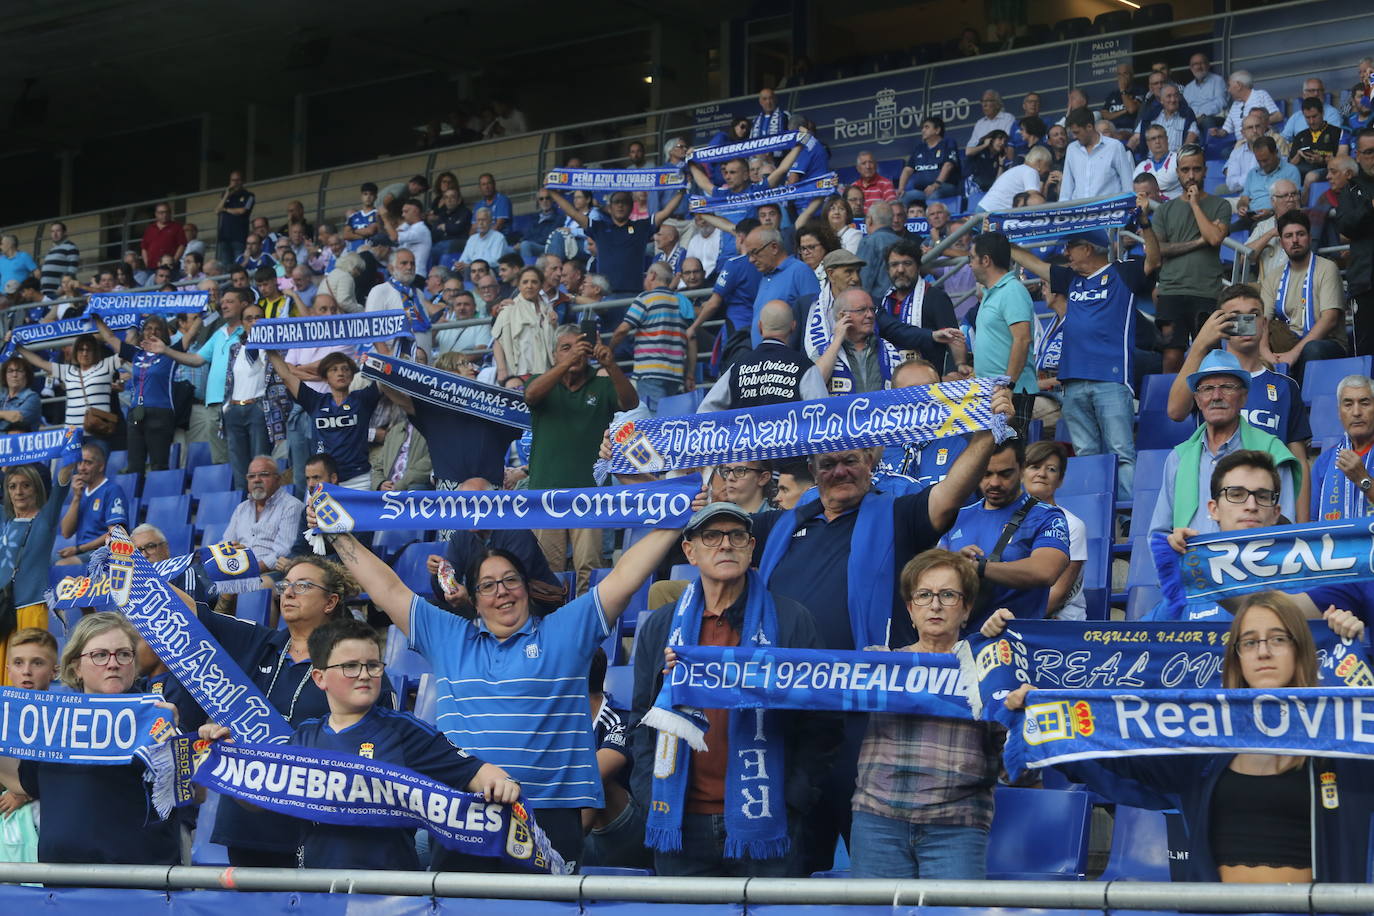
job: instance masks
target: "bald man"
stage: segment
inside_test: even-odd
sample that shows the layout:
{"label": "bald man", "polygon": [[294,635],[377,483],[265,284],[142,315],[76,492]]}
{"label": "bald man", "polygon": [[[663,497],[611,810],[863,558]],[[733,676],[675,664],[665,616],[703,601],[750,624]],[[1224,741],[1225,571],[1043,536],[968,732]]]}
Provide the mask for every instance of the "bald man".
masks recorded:
{"label": "bald man", "polygon": [[808,356],[788,345],[797,325],[791,306],[781,299],[765,302],[760,310],[757,327],[761,340],[756,348],[743,352],[714,385],[697,411],[707,412],[822,398],[827,396],[826,380]]}

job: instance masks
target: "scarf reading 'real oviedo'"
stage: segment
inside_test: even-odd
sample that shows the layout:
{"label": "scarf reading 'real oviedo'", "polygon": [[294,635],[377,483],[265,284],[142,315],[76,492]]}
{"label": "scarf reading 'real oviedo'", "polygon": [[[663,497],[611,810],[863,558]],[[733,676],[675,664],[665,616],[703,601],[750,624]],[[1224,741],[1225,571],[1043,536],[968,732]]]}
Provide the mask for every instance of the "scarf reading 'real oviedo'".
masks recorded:
{"label": "scarf reading 'real oviedo'", "polygon": [[716,466],[727,461],[771,460],[878,446],[913,444],[990,429],[999,442],[1009,435],[1005,417],[993,413],[990,406],[994,388],[1008,384],[1006,377],[982,378],[702,414],[634,420],[610,427],[611,460],[597,460],[596,474],[631,474]]}
{"label": "scarf reading 'real oviedo'", "polygon": [[55,763],[115,765],[128,764],[144,750],[172,737],[176,730],[170,712],[156,705],[162,698],[152,695],[63,693],[0,687],[0,756]]}
{"label": "scarf reading 'real oviedo'", "polygon": [[285,349],[331,345],[360,345],[412,336],[419,328],[412,328],[412,317],[402,308],[367,313],[296,318],[258,319],[245,342],[246,346],[258,349]]}
{"label": "scarf reading 'real oviedo'", "polygon": [[481,795],[459,791],[408,769],[357,756],[329,753],[314,749],[204,742],[183,735],[170,742],[176,762],[178,804],[191,801],[190,782],[268,810],[309,821],[357,827],[424,828],[444,846],[464,854],[494,857],[531,871],[566,875],[569,870],[523,801],[508,805],[485,801]]}
{"label": "scarf reading 'real oviedo'", "polygon": [[529,408],[521,394],[512,390],[484,384],[452,373],[400,359],[373,354],[365,356],[361,369],[364,376],[404,393],[414,400],[521,429],[529,429],[531,425]]}
{"label": "scarf reading 'real oviedo'", "polygon": [[1136,224],[1138,213],[1135,194],[1123,194],[1103,199],[1071,202],[1059,205],[991,213],[987,219],[987,229],[1002,232],[1011,242],[1021,244],[1028,242],[1057,239],[1080,233],[1113,228],[1130,228]]}

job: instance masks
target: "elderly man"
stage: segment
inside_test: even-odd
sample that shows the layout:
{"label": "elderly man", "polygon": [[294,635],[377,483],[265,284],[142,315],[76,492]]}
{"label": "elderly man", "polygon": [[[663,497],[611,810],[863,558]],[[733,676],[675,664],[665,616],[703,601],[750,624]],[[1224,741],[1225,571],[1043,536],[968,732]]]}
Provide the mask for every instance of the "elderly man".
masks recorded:
{"label": "elderly man", "polygon": [[613,352],[626,337],[634,337],[633,378],[642,406],[654,413],[662,399],[680,393],[694,384],[696,347],[694,338],[688,338],[686,331],[691,319],[683,315],[685,300],[669,288],[673,277],[669,267],[662,261],[649,265],[643,281],[643,291],[625,312],[623,320],[613,334],[610,345]]}
{"label": "elderly man", "polygon": [[1337,229],[1350,243],[1350,257],[1346,280],[1348,293],[1356,303],[1355,322],[1355,352],[1361,354],[1374,353],[1374,128],[1365,128],[1355,132],[1354,151],[1358,169],[1341,192],[1333,221]]}
{"label": "elderly man", "polygon": [[236,507],[222,536],[222,540],[236,542],[252,551],[263,569],[273,568],[279,558],[287,554],[302,528],[303,503],[281,488],[281,472],[275,460],[269,456],[259,455],[250,461],[246,476],[248,498]]}
{"label": "elderly man", "polygon": [[1165,462],[1161,487],[1150,525],[1151,530],[1167,534],[1178,528],[1190,528],[1201,533],[1217,531],[1216,520],[1209,517],[1206,510],[1213,470],[1220,459],[1237,450],[1250,449],[1268,452],[1283,475],[1282,515],[1288,519],[1297,521],[1296,505],[1304,474],[1300,463],[1280,439],[1251,425],[1240,415],[1252,377],[1231,353],[1217,349],[1202,359],[1199,369],[1187,376],[1187,383],[1203,422],[1190,438],[1173,449]]}
{"label": "elderly man", "polygon": [[822,398],[827,396],[826,380],[817,366],[803,353],[793,348],[790,343],[797,325],[792,308],[788,303],[776,300],[763,304],[758,322],[761,343],[755,348],[741,353],[715,383],[699,407],[698,413]]}
{"label": "elderly man", "polygon": [[[663,207],[645,219],[631,219],[631,194],[621,191],[610,194],[605,212],[609,219],[593,219],[573,206],[561,192],[549,189],[550,195],[561,210],[581,228],[595,245],[598,271],[609,279],[615,292],[636,295],[642,284],[645,247],[656,227],[670,218],[684,191],[678,190],[664,203]],[[608,321],[618,322],[619,315],[607,316]],[[740,161],[734,160],[735,167],[747,169]]]}
{"label": "elderly man", "polygon": [[662,263],[669,268],[674,284],[680,277],[684,260],[687,253],[685,247],[679,243],[680,235],[677,229],[669,222],[664,222],[658,228],[653,237],[653,262]]}
{"label": "elderly man", "polygon": [[1273,213],[1256,223],[1245,243],[1252,253],[1253,258],[1258,267],[1261,281],[1268,279],[1271,274],[1282,269],[1285,259],[1280,243],[1277,220],[1288,213],[1300,209],[1301,197],[1297,184],[1288,178],[1276,180],[1268,191]]}
{"label": "elderly man", "polygon": [[[694,161],[689,162],[689,172],[701,192],[709,198],[722,199],[749,191],[762,191],[782,185],[787,173],[803,150],[810,135],[805,129],[798,131],[798,141],[786,154],[778,165],[764,178],[756,182],[751,182],[749,162],[742,158],[728,160],[720,166],[720,171],[724,184],[715,186],[708,170]],[[756,207],[746,202],[715,210],[713,214],[729,223],[739,223],[743,218],[755,216]],[[664,219],[671,215],[671,208],[661,211]]]}
{"label": "elderly man", "polygon": [[1226,81],[1219,75],[1211,72],[1209,59],[1205,53],[1197,52],[1190,57],[1189,69],[1192,79],[1182,87],[1183,97],[1198,118],[1199,126],[1206,128],[1217,127],[1224,119],[1228,105]]}
{"label": "elderly man", "polygon": [[[441,330],[435,333],[436,355],[453,351],[468,354],[477,354],[487,349],[491,342],[490,322],[463,327]],[[461,280],[454,277],[445,282],[441,295],[449,313],[442,319],[464,322],[476,319],[476,301],[473,292],[463,289]]]}
{"label": "elderly man", "polygon": [[1170,151],[1168,134],[1164,128],[1157,123],[1145,128],[1145,138],[1147,149],[1147,156],[1135,167],[1133,183],[1144,175],[1153,176],[1155,187],[1160,196],[1156,199],[1161,201],[1177,196],[1181,191],[1176,168],[1176,153]]}
{"label": "elderly man", "polygon": [[1309,120],[1305,117],[1308,99],[1314,100],[1318,107],[1318,123],[1324,122],[1336,127],[1337,133],[1342,120],[1338,109],[1326,102],[1326,93],[1323,81],[1316,77],[1309,77],[1304,80],[1300,106],[1289,116],[1279,134],[1286,140],[1293,141],[1304,131],[1311,126]]}
{"label": "elderly man", "polygon": [[494,228],[492,212],[489,207],[479,207],[473,215],[473,232],[468,238],[453,270],[460,272],[476,261],[481,260],[490,264],[497,262],[502,255],[509,251],[509,246],[505,237],[501,232]]}
{"label": "elderly man", "polygon": [[[368,293],[365,310],[371,312],[400,309],[409,312],[413,322],[422,316],[427,318],[429,310],[421,298],[421,288],[416,287],[417,265],[416,255],[410,250],[399,248],[392,252],[389,263],[390,276],[384,281],[375,285]],[[433,344],[431,331],[422,331],[414,334],[415,344],[428,353],[432,352]]]}
{"label": "elderly man", "polygon": [[[731,710],[704,709],[714,739],[708,749],[677,760],[677,767],[688,767],[685,812],[681,816],[681,852],[655,851],[655,870],[659,875],[776,877],[809,875],[809,866],[799,854],[804,828],[811,821],[815,803],[824,801],[822,786],[843,735],[840,715],[797,710],[761,713],[760,727],[777,736],[781,798],[775,801],[770,813],[785,820],[790,849],[782,855],[764,858],[735,857],[727,854],[727,841],[736,841],[721,824],[733,825],[735,819],[724,820],[720,811],[729,804],[726,787],[737,777],[735,771],[750,752],[729,747],[738,737],[731,729]],[[662,683],[665,652],[671,644],[736,646],[746,643],[744,611],[761,599],[776,628],[776,645],[783,648],[822,649],[814,618],[800,602],[771,585],[763,596],[749,594],[752,589],[765,589],[765,583],[749,572],[750,551],[755,547],[755,519],[731,502],[714,502],[694,514],[683,534],[682,548],[689,562],[699,570],[695,587],[700,596],[700,612],[691,619],[694,632],[678,633],[675,604],[662,606],[643,622],[637,635],[634,698],[635,720],[642,718],[654,702]],[[654,729],[636,728],[631,734],[634,760],[632,796],[646,803],[654,797],[655,772],[663,769],[662,739]]]}
{"label": "elderly man", "polygon": [[119,484],[106,476],[106,455],[100,443],[88,442],[81,447],[81,459],[71,480],[71,496],[60,523],[62,538],[75,538],[75,544],[61,548],[57,554],[56,565],[84,565],[93,551],[107,543],[109,530],[114,525],[128,525],[128,499]]}
{"label": "elderly man", "polygon": [[980,154],[991,142],[984,139],[992,130],[1003,130],[1009,137],[1015,135],[1016,119],[1008,112],[1004,110],[1001,96],[996,90],[988,89],[983,92],[981,99],[982,116],[974,123],[968,144],[965,149],[965,154],[969,157]]}
{"label": "elderly man", "polygon": [[888,286],[885,269],[887,251],[902,239],[893,229],[893,218],[891,206],[886,202],[869,205],[865,220],[865,234],[858,247],[857,256],[866,263],[861,272],[861,286],[877,300]]}
{"label": "elderly man", "polygon": [[1338,268],[1334,261],[1319,256],[1313,251],[1310,219],[1305,211],[1295,208],[1278,217],[1277,230],[1282,253],[1282,266],[1268,271],[1262,282],[1262,293],[1267,316],[1271,317],[1266,359],[1288,364],[1294,377],[1301,383],[1305,366],[1312,360],[1338,358],[1346,355],[1345,297]]}
{"label": "elderly man", "polygon": [[1253,109],[1262,108],[1268,113],[1267,124],[1278,124],[1283,120],[1283,116],[1269,93],[1265,90],[1254,87],[1253,75],[1247,70],[1237,70],[1232,73],[1228,82],[1228,91],[1232,101],[1223,125],[1210,131],[1214,137],[1237,133],[1242,121]]}
{"label": "elderly man", "polygon": [[[198,604],[213,609],[218,595],[218,590],[205,573],[203,564],[197,559],[189,564],[184,571],[166,581],[185,592]],[[129,533],[134,547],[149,563],[159,563],[171,558],[167,536],[161,529],[152,524],[145,523],[137,526]]]}
{"label": "elderly man", "polygon": [[999,175],[987,192],[979,201],[976,210],[992,212],[1011,208],[1017,195],[1026,191],[1043,192],[1046,179],[1052,169],[1053,155],[1047,147],[1037,145],[1028,150],[1023,163],[1012,166]]}
{"label": "elderly man", "polygon": [[707,275],[713,274],[722,255],[729,257],[729,252],[722,249],[727,234],[721,230],[699,213],[694,216],[695,231],[687,241],[687,258],[695,258],[700,261]]}
{"label": "elderly man", "polygon": [[1199,137],[1197,122],[1191,110],[1184,104],[1182,94],[1176,85],[1166,82],[1160,88],[1159,101],[1148,106],[1128,144],[1132,150],[1137,147],[1149,127],[1158,126],[1165,130],[1168,150],[1175,152],[1185,144],[1196,143]]}
{"label": "elderly man", "polygon": [[1232,149],[1223,168],[1224,186],[1227,192],[1238,195],[1244,190],[1247,177],[1257,166],[1256,160],[1252,147],[1254,141],[1265,135],[1265,119],[1256,111],[1246,116],[1241,125],[1241,135]]}
{"label": "elderly man", "polygon": [[1314,463],[1311,496],[1311,519],[1318,521],[1330,521],[1374,515],[1374,479],[1371,475],[1371,446],[1374,442],[1374,380],[1362,375],[1350,375],[1339,381],[1336,391],[1337,406],[1344,435],[1338,446],[1324,450]]}
{"label": "elderly man", "polygon": [[779,106],[775,90],[765,86],[758,95],[760,113],[752,119],[750,138],[772,136],[786,132],[791,119],[790,114]]}
{"label": "elderly man", "polygon": [[860,189],[864,195],[865,212],[876,203],[895,200],[896,192],[892,181],[879,173],[875,156],[871,151],[865,150],[858,153],[855,164],[858,177],[852,186]]}
{"label": "elderly man", "polygon": [[1293,165],[1283,161],[1272,138],[1262,135],[1250,144],[1257,166],[1247,174],[1243,192],[1236,205],[1236,225],[1247,228],[1274,215],[1274,205],[1271,199],[1271,190],[1279,180],[1291,181],[1295,190],[1302,185],[1301,175]]}
{"label": "elderly man", "polygon": [[388,236],[395,244],[393,251],[409,250],[414,256],[417,272],[424,272],[428,270],[432,240],[432,234],[428,225],[424,220],[424,214],[419,199],[407,199],[401,206],[401,222],[395,222],[388,218],[383,221],[385,230]]}
{"label": "elderly man", "polygon": [[784,250],[778,230],[760,226],[750,231],[743,241],[743,249],[748,260],[758,272],[758,283],[751,316],[751,346],[757,347],[761,340],[757,327],[760,311],[765,303],[777,300],[785,301],[796,310],[803,301],[820,294],[819,283],[813,270],[800,260],[788,256]]}

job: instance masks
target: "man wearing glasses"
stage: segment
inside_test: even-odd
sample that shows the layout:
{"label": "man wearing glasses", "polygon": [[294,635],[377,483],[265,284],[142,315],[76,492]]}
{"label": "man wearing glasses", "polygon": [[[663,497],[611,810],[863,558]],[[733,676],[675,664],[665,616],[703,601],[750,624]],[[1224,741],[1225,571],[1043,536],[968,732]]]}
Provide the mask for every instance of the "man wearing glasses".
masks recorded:
{"label": "man wearing glasses", "polygon": [[1273,138],[1261,135],[1250,144],[1257,164],[1246,176],[1243,193],[1236,206],[1236,226],[1247,229],[1273,215],[1274,208],[1271,198],[1271,190],[1279,180],[1292,181],[1295,187],[1301,187],[1302,178],[1296,167],[1281,158]]}
{"label": "man wearing glasses", "polygon": [[757,348],[763,339],[757,327],[763,305],[773,301],[783,301],[795,309],[804,298],[820,296],[819,283],[814,271],[801,261],[788,256],[782,245],[781,235],[778,230],[761,225],[748,233],[744,240],[744,251],[749,261],[759,272],[758,288],[755,296],[751,324],[751,346]]}
{"label": "man wearing glasses", "polygon": [[301,529],[304,504],[281,487],[281,472],[275,460],[269,456],[261,455],[252,459],[246,473],[248,497],[236,507],[220,540],[240,543],[252,551],[263,569],[273,569],[278,558],[287,554]]}
{"label": "man wearing glasses", "polygon": [[1374,128],[1364,128],[1355,133],[1354,149],[1357,171],[1342,193],[1335,214],[1336,229],[1350,241],[1350,258],[1347,271],[1347,290],[1357,304],[1355,320],[1355,345],[1357,354],[1374,354]]}
{"label": "man wearing glasses", "polygon": [[[218,592],[208,578],[201,563],[197,561],[189,564],[183,572],[168,580],[169,584],[185,592],[198,604],[204,604],[208,608],[213,608]],[[167,535],[154,525],[145,523],[138,526],[130,534],[134,547],[148,562],[156,564],[171,558]]]}
{"label": "man wearing glasses", "polygon": [[1236,356],[1224,350],[1211,351],[1187,380],[1203,423],[1188,440],[1175,447],[1166,460],[1159,494],[1149,529],[1168,534],[1181,527],[1201,533],[1218,532],[1217,521],[1208,514],[1213,470],[1224,457],[1242,449],[1267,452],[1279,470],[1282,479],[1281,514],[1289,520],[1300,521],[1294,505],[1304,476],[1299,462],[1280,439],[1250,424],[1241,414],[1251,382],[1251,374],[1242,368]]}

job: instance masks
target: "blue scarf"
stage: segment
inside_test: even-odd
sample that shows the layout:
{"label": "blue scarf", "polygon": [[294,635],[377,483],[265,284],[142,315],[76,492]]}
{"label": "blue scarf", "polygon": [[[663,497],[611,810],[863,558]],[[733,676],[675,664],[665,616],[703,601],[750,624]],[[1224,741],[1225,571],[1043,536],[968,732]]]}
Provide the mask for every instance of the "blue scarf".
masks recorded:
{"label": "blue scarf", "polygon": [[[894,604],[895,579],[894,522],[893,515],[895,495],[874,489],[865,496],[859,506],[847,562],[848,606],[854,645],[860,649],[872,645],[888,645]],[[799,525],[799,511],[814,516],[822,511],[819,501],[805,503],[781,513],[769,534],[759,565],[759,573],[765,582],[769,582]]]}
{"label": "blue scarf", "polygon": [[[731,710],[729,717],[729,763],[727,767],[724,805],[726,824],[725,857],[733,859],[775,859],[784,856],[790,847],[784,799],[784,741],[778,714],[760,708]],[[681,738],[661,729],[655,756],[651,810],[646,821],[646,846],[668,853],[683,849],[681,829],[690,769],[690,756]],[[777,618],[773,601],[761,577],[751,570],[747,577],[744,615],[739,644],[753,648],[777,645]],[[674,647],[695,646],[698,640],[703,614],[702,586],[699,578],[689,584],[675,607],[668,645]],[[654,709],[647,713],[641,725],[660,729],[678,717],[670,713],[655,715],[671,708],[669,686],[666,682]]]}
{"label": "blue scarf", "polygon": [[[1320,481],[1317,506],[1317,516],[1324,521],[1334,521],[1342,519],[1357,519],[1374,515],[1374,508],[1363,493],[1345,473],[1336,468],[1334,462]],[[1348,435],[1343,434],[1340,444],[1333,449],[1338,455],[1341,450],[1354,449]],[[1374,448],[1361,459],[1368,474],[1374,466]]]}
{"label": "blue scarf", "polygon": [[[173,580],[194,563],[199,562],[210,579],[216,583],[237,582],[251,582],[260,578],[261,570],[255,555],[249,550],[232,546],[229,541],[194,549],[191,553],[152,564],[155,574],[165,580]],[[65,610],[69,609],[120,610],[111,589],[112,583],[108,576],[88,576],[63,578],[45,598],[50,607]]]}
{"label": "blue scarf", "polygon": [[[1023,683],[1050,689],[1130,691],[1159,688],[1174,690],[1218,688],[1229,622],[1201,621],[1188,623],[1036,620],[1013,620],[1001,636],[990,639],[975,634],[960,655],[967,681],[978,684],[977,694],[971,698],[978,718],[997,720],[1015,732],[1018,718],[1002,705],[1006,695]],[[1361,644],[1337,637],[1323,621],[1312,621],[1312,635],[1318,651],[1320,683],[1329,686],[1374,686],[1374,679]]]}
{"label": "blue scarf", "polygon": [[[904,227],[907,234],[925,236],[929,234],[929,222],[924,218],[913,218],[905,221]],[[868,235],[868,228],[866,224],[863,220],[856,219],[855,221],[857,226],[861,231],[863,235]]]}
{"label": "blue scarf", "polygon": [[751,128],[751,137],[765,137],[779,134],[786,128],[785,117],[786,113],[780,107],[775,109],[770,113],[761,113],[754,117]]}
{"label": "blue scarf", "polygon": [[402,308],[410,322],[410,330],[412,334],[424,333],[430,329],[431,323],[427,309],[421,303],[419,297],[419,291],[415,288],[399,282],[393,277],[387,280],[388,284],[398,293],[402,301]]}
{"label": "blue scarf", "polygon": [[1152,533],[1150,546],[1155,559],[1165,603],[1180,617],[1217,606],[1223,599],[1271,589],[1294,593],[1338,581],[1374,581],[1374,557],[1371,553],[1369,524],[1356,521],[1335,521],[1200,535],[1190,538],[1182,556],[1171,550],[1163,533]]}
{"label": "blue scarf", "polygon": [[114,765],[127,764],[142,750],[170,738],[176,730],[169,713],[155,705],[162,698],[152,695],[110,695],[38,691],[0,686],[0,756],[57,763]]}
{"label": "blue scarf", "polygon": [[[94,320],[90,315],[36,324],[28,324],[14,329],[10,339],[0,350],[0,361],[8,359],[14,352],[18,345],[31,349],[48,349],[63,345],[73,339],[98,332]],[[106,321],[106,326],[115,331],[124,330],[138,325],[138,315],[125,313],[110,316]]]}
{"label": "blue scarf", "polygon": [[[789,150],[798,144],[801,135],[797,130],[737,142],[695,149],[689,153],[689,160],[701,163],[712,163],[726,161],[737,158],[747,159],[754,155]],[[812,134],[804,145],[806,149],[813,149],[818,142]]]}
{"label": "blue scarf", "polygon": [[244,344],[252,348],[281,350],[300,347],[314,347],[326,345],[357,345],[412,335],[410,318],[405,310],[395,309],[377,312],[297,318],[258,319]]}
{"label": "blue scarf", "polygon": [[203,759],[196,761],[193,741],[179,741],[177,769],[183,774],[194,766],[194,783],[268,810],[309,821],[348,826],[425,829],[446,847],[463,853],[496,858],[532,871],[566,875],[569,870],[523,802],[507,805],[485,802],[480,795],[459,791],[411,770],[365,758],[310,749],[217,742],[205,749]]}
{"label": "blue scarf", "polygon": [[458,375],[408,361],[369,353],[363,361],[362,374],[367,377],[404,393],[411,398],[440,408],[452,410],[520,429],[531,429],[530,409],[521,394],[512,390],[484,384]]}
{"label": "blue scarf", "polygon": [[1000,442],[1008,435],[1005,417],[989,409],[994,388],[1008,382],[1004,377],[975,379],[693,415],[632,420],[611,428],[612,457],[609,461],[597,460],[596,474],[654,473],[671,469],[711,467],[730,461],[772,460],[877,446],[904,445],[989,429]]}
{"label": "blue scarf", "polygon": [[1004,756],[1009,774],[1018,775],[1027,767],[1041,767],[1078,760],[1142,755],[1243,753],[1360,758],[1374,757],[1374,735],[1368,729],[1368,710],[1374,703],[1371,689],[1327,688],[1140,690],[1127,693],[1117,690],[1049,690],[1032,692],[1015,728],[1009,730]]}
{"label": "blue scarf", "polygon": [[1041,336],[1037,343],[1034,362],[1035,368],[1040,371],[1057,371],[1061,357],[1063,341],[1063,333],[1066,317],[1055,314],[1049,328]]}
{"label": "blue scarf", "polygon": [[784,184],[774,187],[766,187],[708,197],[693,195],[690,204],[690,212],[712,212],[743,207],[755,207],[764,203],[779,203],[803,200],[835,193],[840,185],[834,171],[823,175],[806,177],[792,185]]}
{"label": "blue scarf", "polygon": [[80,461],[81,453],[82,431],[78,428],[63,427],[35,432],[0,435],[0,467],[37,463],[45,464],[54,458],[59,459],[59,470]]}
{"label": "blue scarf", "polygon": [[1111,228],[1132,228],[1136,223],[1138,211],[1134,194],[1124,194],[1088,203],[1078,203],[996,212],[987,217],[987,230],[1003,232],[1011,242],[1022,244],[1028,242],[1059,238],[1076,234]]}
{"label": "blue scarf", "polygon": [[100,293],[89,295],[87,304],[90,314],[99,315],[103,318],[112,315],[138,316],[152,314],[167,316],[203,312],[209,304],[209,292],[201,290],[179,290],[174,292],[162,291]]}
{"label": "blue scarf", "polygon": [[136,630],[212,720],[229,728],[245,742],[285,743],[292,729],[232,659],[224,652],[197,617],[190,611],[154,567],[135,550],[122,526],[112,527],[108,545],[97,550],[90,561],[90,579],[95,591],[107,591]]}
{"label": "blue scarf", "polygon": [[690,476],[627,486],[542,490],[480,491],[362,491],[326,484],[311,495],[310,502],[316,512],[320,534],[338,534],[354,531],[409,530],[420,528],[459,530],[500,530],[682,527],[692,515],[691,503],[701,488],[700,476]]}
{"label": "blue scarf", "polygon": [[[1309,265],[1304,278],[1301,299],[1304,319],[1303,332],[1309,331],[1315,326],[1317,319],[1317,311],[1313,289],[1314,277],[1317,264],[1317,256],[1313,252],[1309,257]],[[1292,320],[1286,312],[1285,301],[1290,280],[1292,264],[1291,260],[1287,260],[1279,281],[1275,298],[1275,317],[1285,324],[1292,325]]]}
{"label": "blue scarf", "polygon": [[585,169],[563,168],[550,171],[545,175],[544,188],[560,190],[584,190],[589,192],[642,191],[654,191],[687,188],[687,182],[682,167],[664,168],[620,169]]}

